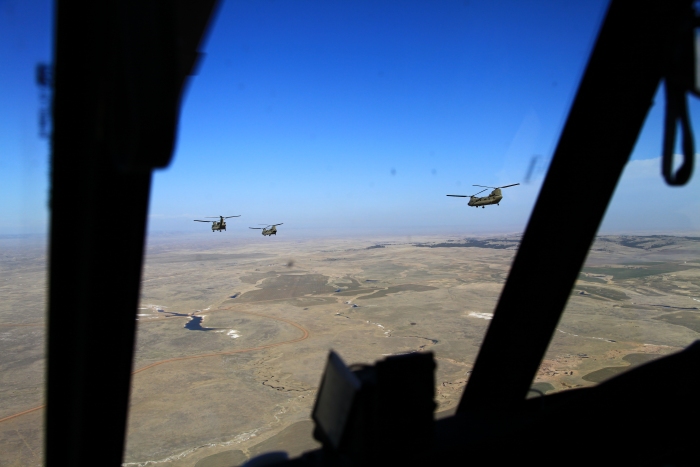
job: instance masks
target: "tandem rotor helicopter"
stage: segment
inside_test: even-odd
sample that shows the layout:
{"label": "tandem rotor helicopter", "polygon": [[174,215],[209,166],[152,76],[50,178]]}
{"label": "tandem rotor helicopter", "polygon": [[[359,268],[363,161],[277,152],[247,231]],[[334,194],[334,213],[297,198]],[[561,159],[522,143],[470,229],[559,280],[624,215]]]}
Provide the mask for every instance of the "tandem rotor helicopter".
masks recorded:
{"label": "tandem rotor helicopter", "polygon": [[[478,208],[480,205],[483,209],[487,205],[499,204],[503,197],[501,191],[501,189],[519,185],[519,183],[498,187],[494,187],[478,185],[474,185],[472,186],[482,187],[485,189],[473,195],[447,195],[445,196],[455,197],[470,198],[468,205]],[[487,196],[481,197],[475,196],[490,188],[494,190]]]}
{"label": "tandem rotor helicopter", "polygon": [[[226,224],[225,219],[236,217],[240,217],[240,215],[235,216],[218,216],[220,221],[200,220],[193,220],[199,222],[211,222],[212,224],[211,229],[212,227],[212,232],[217,231],[221,232],[222,230],[226,232]],[[216,218],[217,216],[209,216],[212,218]]]}
{"label": "tandem rotor helicopter", "polygon": [[[248,227],[251,229],[258,229],[262,230],[262,235],[265,236],[277,235],[277,230],[276,226],[281,225],[283,225],[283,223],[278,223],[280,224],[266,225],[266,227]],[[263,225],[265,224],[261,224],[259,225]]]}

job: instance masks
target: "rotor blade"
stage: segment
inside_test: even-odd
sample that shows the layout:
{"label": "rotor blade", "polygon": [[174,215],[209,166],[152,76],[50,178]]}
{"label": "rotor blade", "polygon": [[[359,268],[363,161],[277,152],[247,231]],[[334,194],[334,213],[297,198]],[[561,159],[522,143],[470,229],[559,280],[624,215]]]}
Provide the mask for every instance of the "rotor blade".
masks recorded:
{"label": "rotor blade", "polygon": [[264,228],[256,227],[258,228],[253,227],[249,227],[249,229],[262,229]]}
{"label": "rotor blade", "polygon": [[465,195],[455,195],[449,194],[445,196],[454,197],[463,197],[465,198],[469,196]]}
{"label": "rotor blade", "polygon": [[513,184],[505,186],[499,187],[500,188],[505,188],[515,186],[521,184],[519,183],[515,183],[517,184]]}
{"label": "rotor blade", "polygon": [[284,225],[282,224],[284,223],[280,223],[271,225],[272,226]]}
{"label": "rotor blade", "polygon": [[202,222],[208,222],[206,223],[210,222],[212,222],[214,221],[202,220],[195,220],[193,221]]}
{"label": "rotor blade", "polygon": [[228,218],[241,217],[241,215],[237,215],[235,216],[229,216],[223,218]]}
{"label": "rotor blade", "polygon": [[494,189],[498,187],[487,186],[479,185],[472,185],[475,186],[487,188],[491,188]]}
{"label": "rotor blade", "polygon": [[487,190],[485,188],[484,190],[480,190],[482,191],[476,193],[473,195],[470,196],[475,196]]}

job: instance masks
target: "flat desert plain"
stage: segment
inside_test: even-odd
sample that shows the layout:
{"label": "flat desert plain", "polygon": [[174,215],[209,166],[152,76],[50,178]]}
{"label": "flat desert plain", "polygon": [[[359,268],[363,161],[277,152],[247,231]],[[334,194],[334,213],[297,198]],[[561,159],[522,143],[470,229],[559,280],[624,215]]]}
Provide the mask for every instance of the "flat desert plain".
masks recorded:
{"label": "flat desert plain", "polygon": [[[438,417],[447,414],[457,406],[518,246],[519,236],[467,238],[460,237],[288,240],[282,231],[277,237],[242,240],[232,232],[199,236],[150,237],[143,274],[127,440],[124,463],[129,466],[145,465],[219,467],[238,465],[256,454],[281,448],[294,456],[316,447],[309,418],[329,349],[337,351],[346,363],[372,363],[387,356],[421,351],[433,351],[437,360],[436,397]],[[601,236],[593,246],[534,383],[532,395],[595,384],[637,365],[683,349],[700,336],[700,238],[672,236]],[[42,457],[45,344],[46,252],[43,243],[3,239],[0,262],[0,465],[41,465]],[[522,313],[537,313],[537,304],[522,303]],[[541,294],[548,294],[548,277],[541,277]]]}

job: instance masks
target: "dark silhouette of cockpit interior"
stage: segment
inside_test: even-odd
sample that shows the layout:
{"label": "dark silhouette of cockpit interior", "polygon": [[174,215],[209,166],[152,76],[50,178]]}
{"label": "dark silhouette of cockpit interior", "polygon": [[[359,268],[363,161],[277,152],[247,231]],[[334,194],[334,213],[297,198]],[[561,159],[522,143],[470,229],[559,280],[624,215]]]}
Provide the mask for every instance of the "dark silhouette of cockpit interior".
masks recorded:
{"label": "dark silhouette of cockpit interior", "polygon": [[[300,465],[333,465],[442,464],[503,465],[527,462],[549,462],[579,465],[698,465],[700,457],[697,450],[700,344],[642,366],[595,386],[525,399],[660,84],[665,81],[673,98],[667,108],[668,121],[688,119],[681,109],[689,91],[678,76],[691,66],[681,67],[696,22],[691,0],[611,1],[554,154],[548,172],[455,416],[433,421],[433,358],[429,353],[387,359],[372,365],[346,368],[338,358],[331,355],[314,414],[317,436],[324,448],[281,463]],[[146,224],[152,169],[167,166],[173,151],[182,94],[197,63],[200,45],[217,7],[216,0],[112,1],[59,1],[56,10],[52,153],[48,365],[45,464],[52,466],[122,465]],[[87,213],[108,212],[116,229],[75,229],[74,220]],[[692,153],[685,167],[671,182],[686,181],[692,168]],[[552,277],[546,294],[541,291],[539,277]],[[398,387],[399,398],[385,396]],[[103,310],[94,314],[93,305],[99,302]],[[687,145],[693,136],[684,131]]]}

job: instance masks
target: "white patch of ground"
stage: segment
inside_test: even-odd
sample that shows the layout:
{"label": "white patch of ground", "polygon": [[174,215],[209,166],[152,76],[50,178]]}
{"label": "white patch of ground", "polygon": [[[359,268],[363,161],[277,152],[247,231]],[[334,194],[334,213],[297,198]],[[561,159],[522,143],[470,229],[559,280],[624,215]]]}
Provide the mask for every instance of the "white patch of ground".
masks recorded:
{"label": "white patch of ground", "polygon": [[468,316],[487,320],[491,320],[493,317],[493,313],[470,312]]}

